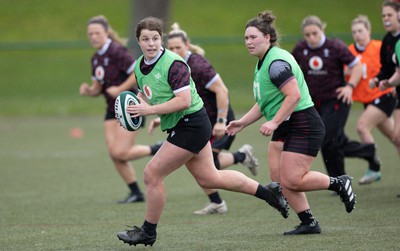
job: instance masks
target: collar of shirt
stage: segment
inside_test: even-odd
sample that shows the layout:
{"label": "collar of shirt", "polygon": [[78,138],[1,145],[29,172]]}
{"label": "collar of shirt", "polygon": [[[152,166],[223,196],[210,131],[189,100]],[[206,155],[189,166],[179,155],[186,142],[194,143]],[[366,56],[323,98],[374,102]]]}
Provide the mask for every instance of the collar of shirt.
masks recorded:
{"label": "collar of shirt", "polygon": [[324,34],[322,34],[320,43],[316,46],[314,47],[313,47],[309,44],[307,43],[308,46],[312,49],[317,49],[322,47],[326,40],[326,35]]}
{"label": "collar of shirt", "polygon": [[163,46],[162,48],[161,46],[160,50],[156,56],[156,57],[149,61],[147,61],[144,57],[144,63],[147,65],[151,65],[155,63],[160,57],[162,53],[164,50]]}
{"label": "collar of shirt", "polygon": [[106,43],[105,43],[101,49],[100,50],[99,49],[97,53],[100,55],[103,55],[108,49],[112,42],[112,41],[111,39],[107,39]]}

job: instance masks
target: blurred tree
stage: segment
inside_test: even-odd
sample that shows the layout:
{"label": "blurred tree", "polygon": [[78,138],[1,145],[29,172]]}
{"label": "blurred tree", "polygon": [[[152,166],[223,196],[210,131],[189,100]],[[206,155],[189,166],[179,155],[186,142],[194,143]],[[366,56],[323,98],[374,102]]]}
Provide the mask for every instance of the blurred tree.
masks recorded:
{"label": "blurred tree", "polygon": [[[128,47],[131,51],[135,58],[137,58],[142,54],[138,45],[136,41],[136,26],[139,21],[148,16],[153,16],[161,19],[164,21],[164,25],[167,25],[168,19],[169,19],[170,5],[171,0],[132,0],[132,5],[131,9],[132,11],[130,28],[129,32],[129,36]],[[166,28],[164,26],[164,31]]]}

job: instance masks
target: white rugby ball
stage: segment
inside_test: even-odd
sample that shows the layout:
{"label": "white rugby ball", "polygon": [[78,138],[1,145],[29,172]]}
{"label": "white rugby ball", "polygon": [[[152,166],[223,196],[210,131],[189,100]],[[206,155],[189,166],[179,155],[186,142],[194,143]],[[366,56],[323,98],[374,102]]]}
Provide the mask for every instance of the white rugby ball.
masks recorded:
{"label": "white rugby ball", "polygon": [[137,117],[132,119],[131,115],[126,110],[127,107],[132,104],[139,104],[140,102],[136,95],[133,92],[129,91],[125,91],[120,93],[115,102],[115,115],[118,121],[122,127],[129,131],[135,131],[141,127],[143,120],[142,116]]}

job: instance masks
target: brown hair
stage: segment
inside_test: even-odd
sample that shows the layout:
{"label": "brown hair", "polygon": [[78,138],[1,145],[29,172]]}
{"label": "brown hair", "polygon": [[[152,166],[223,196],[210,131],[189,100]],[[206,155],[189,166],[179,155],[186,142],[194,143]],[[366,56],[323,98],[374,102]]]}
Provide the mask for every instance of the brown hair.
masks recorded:
{"label": "brown hair", "polygon": [[136,37],[139,41],[139,38],[143,29],[147,29],[151,31],[157,31],[162,38],[163,32],[163,21],[160,19],[153,17],[150,16],[143,19],[137,24],[136,31]]}
{"label": "brown hair", "polygon": [[184,43],[189,43],[189,49],[194,53],[204,56],[205,54],[205,53],[204,49],[197,45],[194,45],[190,43],[190,40],[186,32],[181,29],[178,23],[174,23],[171,27],[172,29],[168,34],[168,39],[177,38],[181,38]]}
{"label": "brown hair", "polygon": [[258,16],[248,21],[245,28],[251,27],[255,27],[265,35],[268,34],[270,35],[270,41],[271,45],[278,45],[279,34],[278,33],[275,27],[274,22],[276,18],[272,13],[271,11],[263,11],[258,14]]}
{"label": "brown hair", "polygon": [[382,3],[382,8],[387,6],[392,8],[397,12],[399,12],[400,10],[400,5],[398,1],[391,0],[387,0]]}
{"label": "brown hair", "polygon": [[119,43],[124,46],[126,46],[127,42],[126,39],[123,39],[118,36],[118,33],[113,30],[106,17],[102,15],[97,15],[99,16],[95,16],[90,19],[87,24],[88,26],[91,24],[98,24],[102,25],[108,35],[109,38],[114,41]]}

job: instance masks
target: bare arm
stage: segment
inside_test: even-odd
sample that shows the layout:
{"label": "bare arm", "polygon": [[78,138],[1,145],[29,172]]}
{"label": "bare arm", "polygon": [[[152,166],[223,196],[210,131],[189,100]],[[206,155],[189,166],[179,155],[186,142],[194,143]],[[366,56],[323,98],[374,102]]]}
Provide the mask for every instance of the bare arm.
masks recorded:
{"label": "bare arm", "polygon": [[279,125],[289,117],[293,112],[299,101],[301,96],[300,92],[296,78],[293,77],[290,81],[285,84],[281,89],[281,92],[286,96],[281,106],[272,120],[272,121],[278,125]]}
{"label": "bare arm", "polygon": [[353,90],[357,85],[361,79],[362,75],[362,66],[360,62],[357,62],[351,69],[350,77],[346,86],[337,88],[336,91],[338,95],[337,94],[337,99],[341,100],[345,103],[350,104],[352,101],[352,96]]}
{"label": "bare arm", "polygon": [[80,87],[80,95],[85,96],[97,96],[101,94],[102,87],[99,81],[95,80],[92,80],[92,84],[89,86],[90,85],[86,83],[82,83]]}
{"label": "bare arm", "polygon": [[129,76],[121,85],[117,86],[112,86],[108,88],[107,89],[106,91],[111,97],[116,98],[121,92],[132,89],[132,88],[137,87],[137,83],[136,78],[134,72],[132,72]]}
{"label": "bare arm", "polygon": [[[217,114],[217,118],[222,118],[226,121],[228,113],[229,103],[228,90],[220,77],[209,87],[209,90],[215,93],[216,95]],[[224,123],[220,123],[217,121],[214,126],[212,134],[213,133],[217,138],[221,138],[225,135],[226,127],[226,122]]]}
{"label": "bare arm", "polygon": [[227,134],[230,135],[235,135],[249,125],[260,119],[263,116],[257,103],[255,103],[251,109],[241,118],[238,120],[231,121],[228,125],[226,129]]}
{"label": "bare arm", "polygon": [[400,86],[400,68],[398,67],[397,66],[395,73],[387,80],[382,80],[379,82],[379,86],[380,90],[384,90],[388,88],[393,87]]}
{"label": "bare arm", "polygon": [[268,121],[263,124],[260,129],[260,133],[265,136],[269,136],[277,129],[279,125],[287,119],[292,114],[300,99],[301,96],[297,81],[294,77],[286,83],[281,89],[281,91],[285,96],[285,98],[281,105],[281,106],[271,121]]}
{"label": "bare arm", "polygon": [[225,118],[227,117],[229,102],[228,94],[228,90],[221,78],[218,78],[208,89],[216,94],[216,98],[218,113],[218,118]]}

